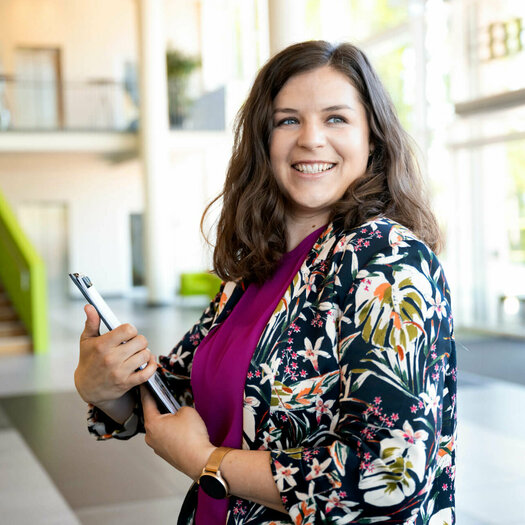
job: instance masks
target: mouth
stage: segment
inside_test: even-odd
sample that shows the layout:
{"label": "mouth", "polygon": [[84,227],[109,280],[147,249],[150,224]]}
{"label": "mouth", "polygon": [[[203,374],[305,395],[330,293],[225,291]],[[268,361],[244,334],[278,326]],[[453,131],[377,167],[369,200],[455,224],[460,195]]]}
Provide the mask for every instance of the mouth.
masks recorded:
{"label": "mouth", "polygon": [[300,163],[292,164],[293,168],[301,173],[308,174],[316,174],[328,171],[337,165],[335,163],[315,162],[313,163]]}

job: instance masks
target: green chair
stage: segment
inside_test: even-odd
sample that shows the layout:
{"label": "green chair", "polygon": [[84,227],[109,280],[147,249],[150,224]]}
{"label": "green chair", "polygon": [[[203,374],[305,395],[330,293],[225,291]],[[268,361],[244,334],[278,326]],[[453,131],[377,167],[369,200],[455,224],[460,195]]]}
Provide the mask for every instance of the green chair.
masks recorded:
{"label": "green chair", "polygon": [[213,299],[219,290],[221,281],[216,275],[205,272],[198,272],[196,273],[182,273],[180,279],[180,284],[179,295],[184,297],[188,296],[203,295],[207,296],[211,299]]}

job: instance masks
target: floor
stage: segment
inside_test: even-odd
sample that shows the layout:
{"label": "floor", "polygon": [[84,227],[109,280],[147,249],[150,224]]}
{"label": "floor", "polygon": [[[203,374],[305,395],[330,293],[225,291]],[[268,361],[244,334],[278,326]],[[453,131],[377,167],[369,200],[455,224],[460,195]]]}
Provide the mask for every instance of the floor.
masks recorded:
{"label": "floor", "polygon": [[[85,406],[73,389],[73,372],[77,361],[78,340],[84,321],[81,301],[70,301],[54,307],[51,313],[51,350],[47,356],[0,357],[0,523],[20,525],[39,524],[83,524],[90,525],[174,523],[189,481],[152,453],[140,436],[125,442],[96,442],[85,431]],[[459,434],[457,508],[457,520],[460,525],[525,525],[525,341],[480,336],[470,333],[458,333],[459,387]],[[199,315],[201,308],[191,304],[149,309],[138,299],[108,301],[119,319],[132,321],[147,336],[153,352],[165,353]]]}

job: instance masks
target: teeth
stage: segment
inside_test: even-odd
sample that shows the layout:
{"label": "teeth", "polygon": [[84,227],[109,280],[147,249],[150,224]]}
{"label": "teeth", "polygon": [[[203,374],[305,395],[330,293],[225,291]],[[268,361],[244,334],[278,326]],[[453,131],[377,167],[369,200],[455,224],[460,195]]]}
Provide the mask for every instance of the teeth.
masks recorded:
{"label": "teeth", "polygon": [[336,164],[328,163],[316,163],[312,164],[298,164],[292,165],[295,169],[303,173],[313,174],[322,172],[331,169]]}

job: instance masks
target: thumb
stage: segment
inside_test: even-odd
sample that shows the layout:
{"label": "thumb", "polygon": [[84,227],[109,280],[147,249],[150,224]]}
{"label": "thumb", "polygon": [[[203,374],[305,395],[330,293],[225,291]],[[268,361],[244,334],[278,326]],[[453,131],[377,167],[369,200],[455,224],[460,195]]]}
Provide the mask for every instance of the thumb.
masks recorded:
{"label": "thumb", "polygon": [[161,415],[157,407],[155,400],[144,384],[141,384],[140,387],[141,400],[143,412],[145,419],[152,417],[156,415]]}
{"label": "thumb", "polygon": [[85,327],[81,337],[83,339],[90,337],[95,337],[99,335],[100,318],[96,310],[93,306],[88,304],[84,308],[87,318],[86,317]]}

